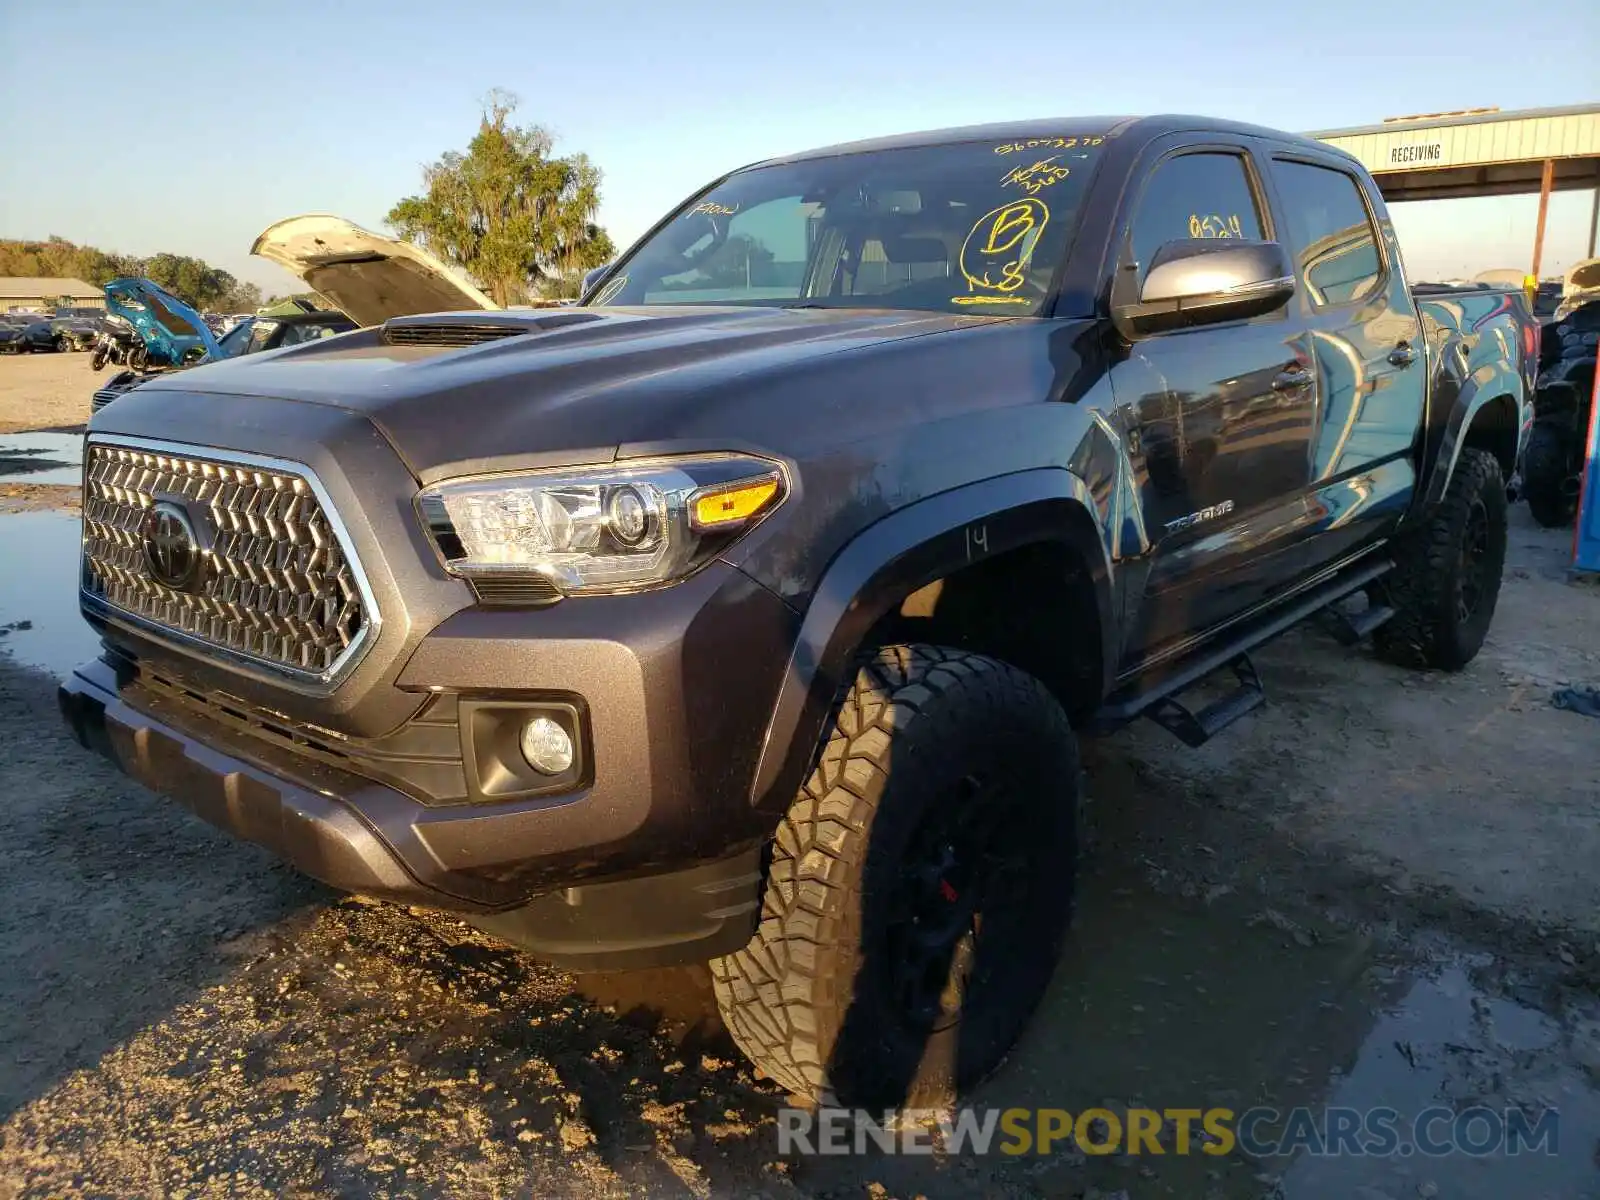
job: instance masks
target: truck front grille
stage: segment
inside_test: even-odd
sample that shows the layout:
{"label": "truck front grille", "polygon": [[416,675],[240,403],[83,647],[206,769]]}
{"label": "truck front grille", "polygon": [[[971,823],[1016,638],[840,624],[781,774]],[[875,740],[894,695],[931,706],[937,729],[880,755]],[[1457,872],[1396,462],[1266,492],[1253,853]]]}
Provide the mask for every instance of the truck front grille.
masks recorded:
{"label": "truck front grille", "polygon": [[[180,637],[292,677],[328,684],[354,661],[378,621],[363,576],[314,476],[302,465],[161,443],[93,441],[85,451],[82,589],[85,596],[158,631],[175,631]],[[184,577],[173,575],[185,543],[192,541],[199,566]],[[179,558],[163,557],[155,545],[160,536],[179,542]],[[162,526],[156,507],[173,517]]]}

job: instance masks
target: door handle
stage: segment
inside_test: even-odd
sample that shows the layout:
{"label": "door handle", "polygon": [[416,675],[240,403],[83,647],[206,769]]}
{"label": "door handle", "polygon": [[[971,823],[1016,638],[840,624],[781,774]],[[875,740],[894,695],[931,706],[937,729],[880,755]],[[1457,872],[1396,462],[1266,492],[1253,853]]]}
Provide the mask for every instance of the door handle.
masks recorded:
{"label": "door handle", "polygon": [[1295,365],[1287,368],[1274,377],[1271,383],[1272,390],[1280,392],[1292,391],[1309,386],[1312,382],[1312,374],[1308,368],[1299,365]]}
{"label": "door handle", "polygon": [[1416,352],[1407,341],[1401,341],[1388,355],[1388,362],[1397,367],[1403,368],[1412,365],[1416,359]]}

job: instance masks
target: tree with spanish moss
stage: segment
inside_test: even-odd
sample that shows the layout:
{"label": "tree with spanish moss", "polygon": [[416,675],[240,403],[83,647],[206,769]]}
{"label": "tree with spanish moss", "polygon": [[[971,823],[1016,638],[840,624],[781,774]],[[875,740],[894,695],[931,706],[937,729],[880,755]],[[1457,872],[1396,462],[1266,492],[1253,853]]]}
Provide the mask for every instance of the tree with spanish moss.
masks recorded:
{"label": "tree with spanish moss", "polygon": [[479,128],[464,153],[451,150],[423,169],[423,193],[404,198],[391,208],[385,220],[401,237],[415,242],[468,273],[500,305],[520,303],[532,295],[575,295],[583,271],[608,261],[615,251],[610,238],[596,222],[602,173],[584,154],[553,156],[554,137],[538,125],[518,126],[510,120],[519,102],[513,94],[497,89],[486,98]]}

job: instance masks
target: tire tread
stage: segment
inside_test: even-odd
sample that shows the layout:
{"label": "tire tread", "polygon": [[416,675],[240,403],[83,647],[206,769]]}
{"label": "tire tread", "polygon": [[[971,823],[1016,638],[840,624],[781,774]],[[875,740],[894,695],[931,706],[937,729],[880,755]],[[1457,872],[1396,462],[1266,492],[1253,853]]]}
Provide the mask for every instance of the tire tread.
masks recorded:
{"label": "tire tread", "polygon": [[854,682],[845,692],[817,764],[777,830],[759,924],[748,946],[709,964],[716,998],[728,1031],[759,1071],[800,1097],[816,1100],[826,1087],[824,1030],[833,1031],[850,1000],[854,971],[841,969],[857,951],[860,872],[853,866],[864,859],[873,822],[889,776],[888,758],[894,742],[952,691],[971,691],[973,703],[996,703],[1009,690],[1013,701],[1049,704],[1058,717],[1062,736],[1072,737],[1065,715],[1035,678],[1007,665],[966,651],[916,644],[882,647],[860,664]]}

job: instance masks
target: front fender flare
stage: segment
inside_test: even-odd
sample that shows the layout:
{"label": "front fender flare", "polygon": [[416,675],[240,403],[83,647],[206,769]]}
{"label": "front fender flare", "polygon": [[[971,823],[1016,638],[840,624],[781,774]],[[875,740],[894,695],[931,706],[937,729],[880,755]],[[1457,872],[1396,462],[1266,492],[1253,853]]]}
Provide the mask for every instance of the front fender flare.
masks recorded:
{"label": "front fender flare", "polygon": [[910,593],[957,570],[1021,546],[1054,541],[1071,547],[1089,570],[1094,587],[1102,635],[1102,680],[1114,679],[1116,650],[1111,561],[1090,491],[1082,479],[1063,467],[1027,470],[958,487],[907,506],[874,523],[845,545],[827,566],[811,598],[782,681],[751,791],[751,805],[779,812],[788,806],[812,763],[835,699],[861,643],[874,624]]}
{"label": "front fender flare", "polygon": [[1510,396],[1517,407],[1517,459],[1525,439],[1528,404],[1523,380],[1511,367],[1499,364],[1482,366],[1463,380],[1447,418],[1444,432],[1429,471],[1425,491],[1425,506],[1430,509],[1442,499],[1455,470],[1469,430],[1478,414],[1485,406],[1503,396]]}

